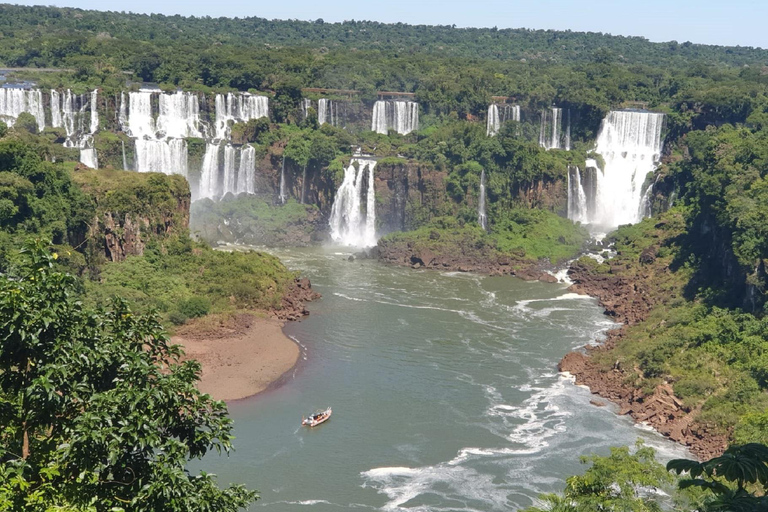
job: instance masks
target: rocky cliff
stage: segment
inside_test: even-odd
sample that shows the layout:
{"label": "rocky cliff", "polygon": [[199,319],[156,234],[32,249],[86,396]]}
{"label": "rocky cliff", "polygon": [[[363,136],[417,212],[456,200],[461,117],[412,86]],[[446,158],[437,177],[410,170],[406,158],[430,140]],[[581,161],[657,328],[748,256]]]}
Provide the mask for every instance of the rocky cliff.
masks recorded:
{"label": "rocky cliff", "polygon": [[184,177],[150,173],[142,174],[126,171],[81,169],[74,172],[74,179],[91,198],[95,206],[95,216],[89,225],[88,240],[95,253],[101,252],[108,261],[123,261],[128,255],[142,255],[148,242],[187,233],[189,225],[190,194],[188,185]]}

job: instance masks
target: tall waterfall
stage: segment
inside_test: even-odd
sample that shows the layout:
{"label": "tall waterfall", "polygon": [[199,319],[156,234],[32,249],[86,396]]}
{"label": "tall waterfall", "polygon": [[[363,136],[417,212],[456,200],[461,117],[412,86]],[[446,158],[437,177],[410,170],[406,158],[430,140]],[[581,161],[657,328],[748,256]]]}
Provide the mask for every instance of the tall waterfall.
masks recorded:
{"label": "tall waterfall", "polygon": [[372,125],[371,130],[381,134],[387,134],[389,130],[394,130],[399,134],[404,135],[409,133],[418,129],[419,106],[417,102],[396,100],[397,101],[384,101],[380,100],[374,104],[372,116]]}
{"label": "tall waterfall", "polygon": [[223,188],[222,195],[229,193],[235,194],[237,192],[236,187],[236,153],[235,149],[232,145],[228,144],[224,148],[224,167]]}
{"label": "tall waterfall", "polygon": [[312,101],[310,99],[304,98],[303,97],[301,104],[302,119],[306,120],[309,116],[309,109],[310,109],[312,105]]}
{"label": "tall waterfall", "polygon": [[[220,144],[210,143],[206,146],[198,189],[194,199],[208,198],[217,200],[229,193],[236,194],[247,193],[252,194],[256,191],[254,181],[256,156],[255,149],[249,145],[238,148],[230,144]],[[220,157],[223,152],[223,161]]]}
{"label": "tall waterfall", "polygon": [[134,138],[141,138],[148,137],[155,138],[156,134],[155,121],[152,114],[152,96],[154,91],[143,90],[139,91],[129,92],[127,96],[128,102],[126,125],[128,135]]}
{"label": "tall waterfall", "polygon": [[565,137],[563,137],[563,108],[552,107],[548,110],[543,110],[541,114],[541,118],[539,140],[539,145],[547,150],[554,149],[563,149],[570,150],[570,112],[568,111],[566,117],[567,126],[566,127]]}
{"label": "tall waterfall", "polygon": [[172,138],[202,137],[199,127],[199,106],[197,94],[188,92],[178,91],[173,94],[159,94],[159,114],[156,121],[156,129],[163,137]]}
{"label": "tall waterfall", "polygon": [[167,174],[180,174],[184,176],[188,176],[188,159],[187,144],[184,139],[169,139],[165,140],[143,139],[136,139],[135,144],[135,163],[136,171],[141,172],[159,172]]}
{"label": "tall waterfall", "polygon": [[[335,242],[345,245],[359,247],[370,247],[376,245],[374,171],[376,161],[365,157],[355,157],[345,171],[344,178],[336,194],[332,207],[330,220],[331,236]],[[366,198],[365,212],[361,211],[363,193]],[[364,188],[364,181],[368,181],[367,192]]]}
{"label": "tall waterfall", "polygon": [[13,125],[20,114],[25,112],[31,114],[37,122],[38,130],[41,131],[45,128],[45,114],[43,104],[42,92],[36,89],[28,90],[20,88],[0,88],[0,119],[6,122],[9,126]]}
{"label": "tall waterfall", "polygon": [[263,117],[267,117],[269,112],[268,105],[268,98],[265,96],[253,95],[249,93],[228,93],[226,96],[222,94],[217,94],[215,100],[215,135],[216,139],[221,140],[229,139],[230,135],[230,122],[246,122],[251,119],[257,119]]}
{"label": "tall waterfall", "polygon": [[282,205],[287,201],[286,185],[285,174],[285,157],[283,157],[281,166],[281,170],[279,186],[279,199]]}
{"label": "tall waterfall", "polygon": [[238,171],[236,193],[244,193],[251,194],[255,193],[255,185],[254,181],[255,175],[255,164],[256,156],[255,149],[249,145],[242,148],[240,152],[240,161]]}
{"label": "tall waterfall", "polygon": [[587,161],[585,175],[578,178],[580,183],[576,183],[576,176],[569,173],[569,203],[580,204],[582,195],[587,208],[580,207],[573,208],[574,216],[579,215],[581,221],[607,228],[640,221],[647,213],[643,198],[646,190],[642,189],[648,175],[658,166],[662,149],[661,133],[664,120],[664,114],[632,111],[611,111],[603,121],[598,137],[596,151],[603,159],[605,164],[602,170],[594,160]]}
{"label": "tall waterfall", "polygon": [[318,100],[318,124],[321,125],[327,123],[333,126],[339,126],[338,103],[332,100],[323,98]]}
{"label": "tall waterfall", "polygon": [[217,199],[220,197],[219,186],[219,155],[220,145],[210,143],[206,145],[206,150],[203,159],[201,174],[198,190],[198,198],[206,198]]}
{"label": "tall waterfall", "polygon": [[568,194],[567,215],[569,219],[575,222],[588,223],[589,219],[587,198],[579,167],[569,165],[568,169],[567,180]]}
{"label": "tall waterfall", "polygon": [[487,230],[486,202],[485,169],[483,169],[481,173],[480,187],[479,191],[478,214],[478,222],[483,229]]}
{"label": "tall waterfall", "polygon": [[487,122],[487,136],[495,136],[499,131],[502,124],[510,120],[519,122],[521,118],[520,109],[520,105],[512,105],[502,104],[504,105],[491,104],[488,109]]}

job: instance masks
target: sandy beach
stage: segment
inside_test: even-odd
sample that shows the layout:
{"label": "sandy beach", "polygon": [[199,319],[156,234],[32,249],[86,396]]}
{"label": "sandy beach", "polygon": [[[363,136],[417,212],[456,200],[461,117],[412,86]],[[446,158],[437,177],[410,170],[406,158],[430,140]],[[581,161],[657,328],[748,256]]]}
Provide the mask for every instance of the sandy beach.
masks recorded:
{"label": "sandy beach", "polygon": [[229,401],[245,398],[261,392],[287,372],[296,364],[300,353],[298,345],[282,333],[282,321],[241,314],[232,325],[227,325],[210,332],[197,332],[194,325],[187,326],[172,338],[172,342],[184,346],[187,359],[197,359],[202,365],[202,375],[198,386],[200,390],[211,395],[215,399]]}

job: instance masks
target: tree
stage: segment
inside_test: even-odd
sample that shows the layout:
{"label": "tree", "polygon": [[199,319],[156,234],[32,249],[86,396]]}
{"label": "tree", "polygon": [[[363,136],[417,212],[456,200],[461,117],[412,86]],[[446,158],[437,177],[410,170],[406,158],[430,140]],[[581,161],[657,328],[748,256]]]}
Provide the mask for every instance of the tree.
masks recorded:
{"label": "tree", "polygon": [[[674,459],[667,464],[667,469],[678,474],[687,473],[690,477],[679,482],[679,488],[684,489],[694,487],[711,491],[711,498],[706,501],[703,508],[704,512],[758,512],[768,510],[768,499],[765,495],[768,490],[768,447],[754,442],[741,446],[731,446],[722,455],[703,462],[685,459]],[[756,496],[753,491],[760,489],[762,496]]]}
{"label": "tree", "polygon": [[212,450],[230,452],[232,422],[227,416],[225,404],[199,392],[195,386],[201,366],[195,361],[180,362],[181,349],[171,344],[154,315],[135,315],[123,301],[116,299],[109,311],[89,311],[76,299],[74,278],[55,269],[56,254],[49,254],[43,242],[27,242],[22,255],[23,262],[15,272],[0,277],[0,511],[23,510],[32,512],[53,510],[150,512],[235,511],[256,499],[256,494],[237,485],[221,490],[209,474],[192,475],[185,469],[189,459],[199,459]]}
{"label": "tree", "polygon": [[526,512],[591,512],[595,511],[630,512],[654,512],[662,510],[657,500],[658,495],[654,490],[671,485],[673,479],[655,459],[653,449],[639,445],[635,453],[631,454],[628,447],[611,448],[611,454],[607,457],[596,456],[582,457],[582,463],[591,463],[591,467],[582,475],[568,478],[564,495],[546,495],[542,497],[544,508],[531,508]]}

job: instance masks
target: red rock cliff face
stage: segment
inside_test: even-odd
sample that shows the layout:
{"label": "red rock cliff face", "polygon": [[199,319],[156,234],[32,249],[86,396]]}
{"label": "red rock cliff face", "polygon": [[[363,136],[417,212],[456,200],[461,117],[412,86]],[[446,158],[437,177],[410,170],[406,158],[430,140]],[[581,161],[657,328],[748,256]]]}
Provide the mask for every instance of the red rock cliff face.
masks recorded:
{"label": "red rock cliff face", "polygon": [[184,233],[189,229],[189,214],[190,200],[189,196],[178,198],[176,210],[166,211],[155,214],[146,215],[127,213],[123,214],[107,211],[95,217],[90,234],[91,236],[103,239],[105,256],[111,261],[124,261],[128,255],[143,255],[147,241],[152,238],[165,238],[170,235]]}

